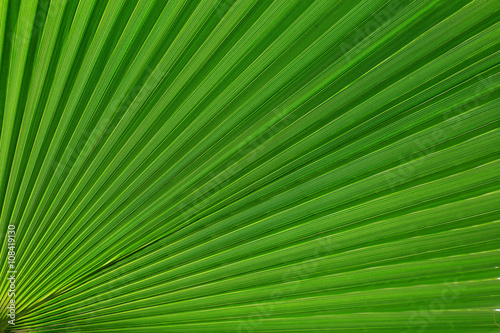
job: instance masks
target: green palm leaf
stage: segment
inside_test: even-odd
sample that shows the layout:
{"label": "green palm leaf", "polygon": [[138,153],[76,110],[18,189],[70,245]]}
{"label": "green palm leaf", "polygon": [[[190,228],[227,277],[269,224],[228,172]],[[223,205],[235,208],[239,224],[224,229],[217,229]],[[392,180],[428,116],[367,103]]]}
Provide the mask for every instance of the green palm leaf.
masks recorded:
{"label": "green palm leaf", "polygon": [[496,332],[500,298],[498,271],[500,250],[500,40],[500,2],[493,0],[304,0],[106,0],[0,0],[0,143],[1,311],[2,332]]}

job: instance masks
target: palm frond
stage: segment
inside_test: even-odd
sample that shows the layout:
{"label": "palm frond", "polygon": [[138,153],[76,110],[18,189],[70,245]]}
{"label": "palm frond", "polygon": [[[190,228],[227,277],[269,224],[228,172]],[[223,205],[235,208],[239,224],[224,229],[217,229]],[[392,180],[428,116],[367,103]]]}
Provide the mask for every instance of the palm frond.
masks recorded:
{"label": "palm frond", "polygon": [[0,7],[0,226],[2,234],[0,300],[3,332],[495,332],[500,303],[499,280],[500,182],[500,2],[493,0],[299,0],[79,0],[1,0]]}

